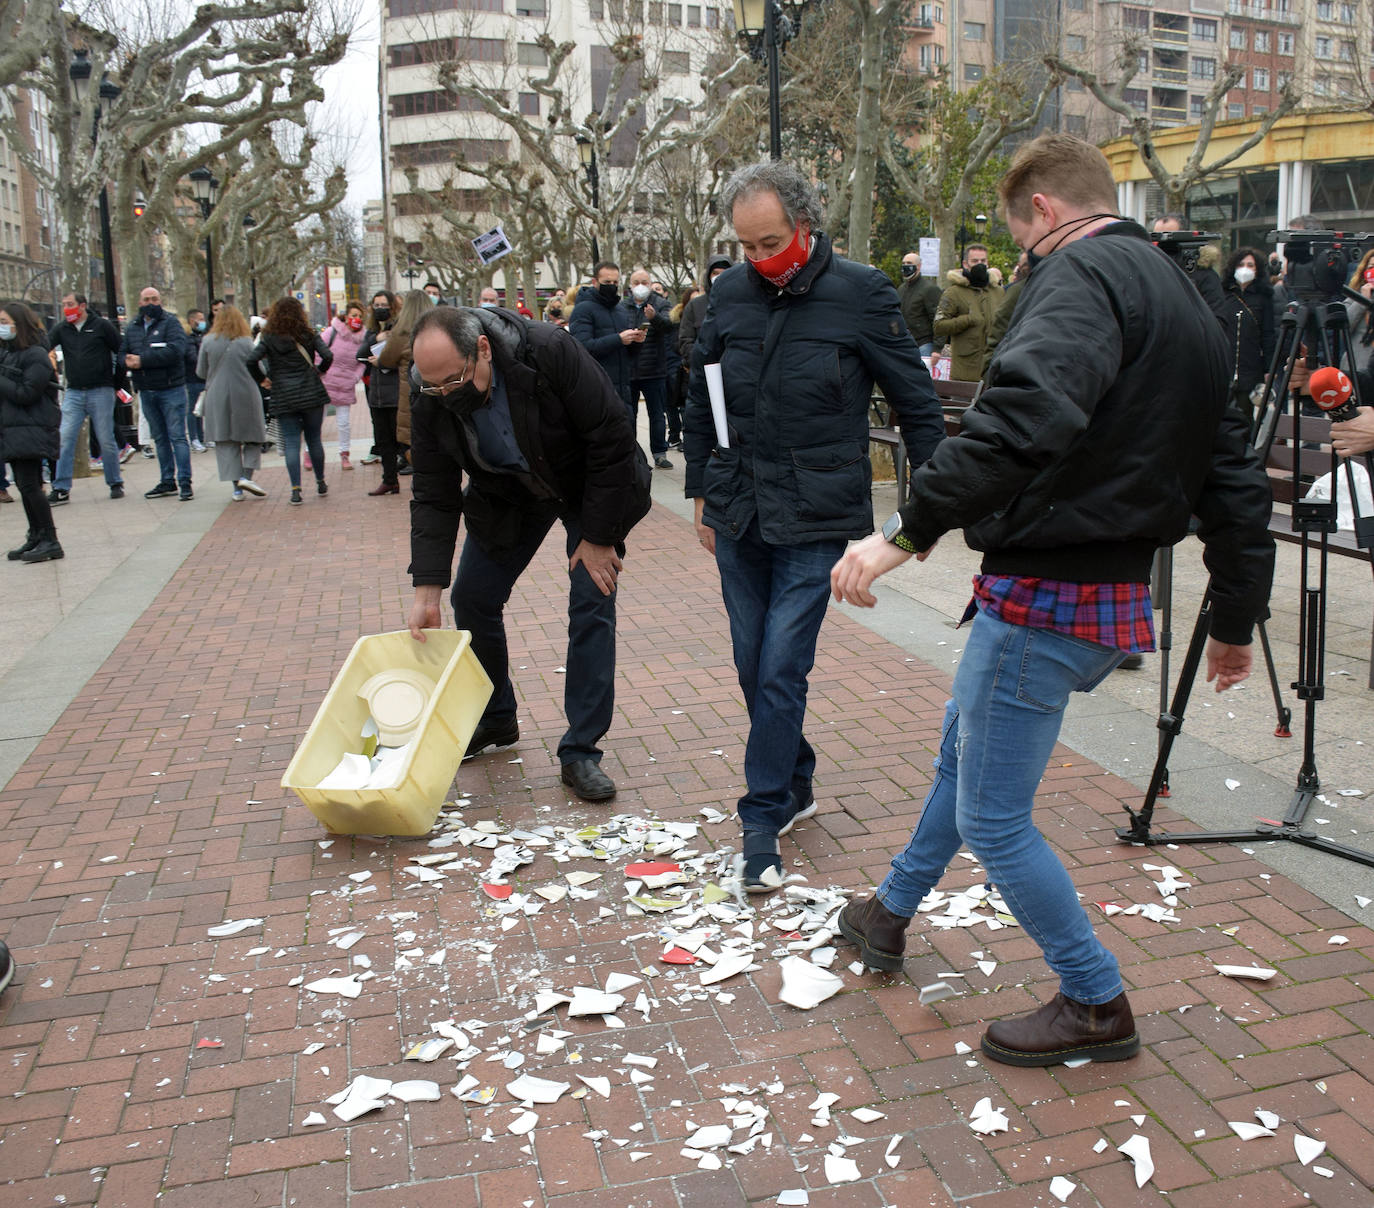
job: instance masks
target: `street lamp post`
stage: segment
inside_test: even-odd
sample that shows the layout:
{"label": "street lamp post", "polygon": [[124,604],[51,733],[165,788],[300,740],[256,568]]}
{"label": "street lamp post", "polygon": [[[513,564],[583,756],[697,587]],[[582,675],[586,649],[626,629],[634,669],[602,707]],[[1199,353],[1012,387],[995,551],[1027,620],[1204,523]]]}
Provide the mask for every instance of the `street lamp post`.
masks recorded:
{"label": "street lamp post", "polygon": [[[595,146],[591,139],[580,135],[576,139],[580,161],[586,173],[592,196],[592,206],[599,216],[599,172]],[[593,264],[598,263],[600,259],[598,238],[594,227],[591,240]]]}
{"label": "street lamp post", "polygon": [[778,0],[733,0],[736,34],[746,39],[750,56],[767,64],[769,116],[769,152],[772,159],[781,160],[780,81],[780,54],[786,44],[797,36],[806,0],[793,0],[787,5],[790,15],[785,15]]}
{"label": "street lamp post", "polygon": [[[108,191],[108,183],[102,183],[98,201],[106,295],[107,317],[111,322],[118,323]],[[78,104],[83,103],[89,87],[92,70],[88,49],[77,49],[68,69]],[[91,138],[93,147],[98,140],[98,130],[104,106],[112,103],[121,94],[121,89],[107,78],[102,78],[98,92],[102,104],[95,108]]]}
{"label": "street lamp post", "polygon": [[420,274],[419,270],[413,261],[401,275],[408,280],[410,290],[414,290],[415,286],[414,283]]}
{"label": "street lamp post", "polygon": [[[199,203],[203,219],[207,224],[215,206],[220,186],[220,182],[207,167],[201,166],[188,173],[194,197]],[[214,299],[213,251],[210,233],[207,228],[204,242],[206,258],[207,298],[207,312],[212,308]]]}
{"label": "street lamp post", "polygon": [[[258,315],[258,305],[255,270],[255,256],[248,234],[257,225],[251,214],[245,214],[242,225],[245,233],[245,241],[249,255],[252,314]],[[213,297],[210,304],[213,308]]]}

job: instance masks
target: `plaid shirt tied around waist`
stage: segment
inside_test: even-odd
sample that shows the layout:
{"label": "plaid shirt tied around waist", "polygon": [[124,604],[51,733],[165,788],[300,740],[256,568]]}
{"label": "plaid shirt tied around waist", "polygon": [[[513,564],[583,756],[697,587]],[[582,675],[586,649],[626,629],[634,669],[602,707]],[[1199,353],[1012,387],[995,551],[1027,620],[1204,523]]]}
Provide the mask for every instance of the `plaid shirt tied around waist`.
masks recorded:
{"label": "plaid shirt tied around waist", "polygon": [[1087,583],[998,575],[978,575],[973,579],[974,596],[962,620],[970,620],[979,604],[989,615],[1009,624],[1053,631],[1086,641],[1136,654],[1155,650],[1152,608],[1148,583]]}

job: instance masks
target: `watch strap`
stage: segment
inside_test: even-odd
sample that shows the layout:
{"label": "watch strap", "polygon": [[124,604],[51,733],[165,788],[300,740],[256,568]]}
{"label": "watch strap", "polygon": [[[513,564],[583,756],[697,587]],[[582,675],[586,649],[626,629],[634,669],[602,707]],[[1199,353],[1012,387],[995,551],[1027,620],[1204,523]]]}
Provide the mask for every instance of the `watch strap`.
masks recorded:
{"label": "watch strap", "polygon": [[892,540],[892,544],[907,553],[914,554],[919,552],[914,544],[904,532],[898,532]]}

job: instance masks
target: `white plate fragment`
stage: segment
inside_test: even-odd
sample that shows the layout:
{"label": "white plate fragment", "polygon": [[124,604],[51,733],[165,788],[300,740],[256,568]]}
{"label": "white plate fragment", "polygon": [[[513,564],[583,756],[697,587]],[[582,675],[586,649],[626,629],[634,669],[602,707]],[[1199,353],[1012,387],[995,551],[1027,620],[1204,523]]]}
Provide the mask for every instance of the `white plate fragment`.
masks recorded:
{"label": "white plate fragment", "polygon": [[884,1159],[889,1168],[896,1169],[899,1165],[900,1161],[895,1152],[902,1140],[901,1134],[892,1136],[885,1150]]}
{"label": "white plate fragment", "polygon": [[524,1111],[508,1125],[508,1133],[519,1136],[525,1135],[532,1131],[537,1124],[539,1119],[538,1114],[532,1111]]}
{"label": "white plate fragment", "polygon": [[393,1083],[390,1090],[390,1095],[404,1102],[439,1101],[441,1097],[438,1082],[430,1080],[408,1080]]}
{"label": "white plate fragment", "polygon": [[605,985],[605,992],[609,994],[617,994],[633,985],[641,983],[643,979],[639,976],[617,972],[613,972],[607,975]]}
{"label": "white plate fragment", "polygon": [[1262,1137],[1271,1137],[1276,1135],[1273,1130],[1263,1125],[1244,1121],[1228,1121],[1228,1125],[1242,1141],[1250,1141]]}
{"label": "white plate fragment", "polygon": [[226,921],[207,929],[208,936],[215,938],[222,938],[235,935],[262,926],[264,920],[260,918],[249,918],[240,920]]}
{"label": "white plate fragment", "polygon": [[1277,1129],[1281,1122],[1281,1118],[1275,1113],[1262,1109],[1256,1109],[1254,1115],[1264,1127],[1271,1129]]}
{"label": "white plate fragment", "polygon": [[1348,937],[1341,934],[1337,934],[1330,937],[1327,941],[1329,945],[1336,946],[1342,946],[1349,942]]}
{"label": "white plate fragment", "polygon": [[686,1141],[686,1145],[695,1149],[710,1149],[728,1145],[732,1136],[732,1129],[727,1125],[711,1125],[699,1127]]}
{"label": "white plate fragment", "polygon": [[1062,1176],[1055,1176],[1051,1181],[1049,1190],[1060,1203],[1065,1203],[1077,1188],[1077,1184]]}
{"label": "white plate fragment", "polygon": [[330,993],[337,994],[350,999],[354,999],[360,996],[362,985],[356,974],[350,974],[346,976],[324,978],[305,984],[304,988],[308,991],[319,993]]}
{"label": "white plate fragment", "polygon": [[1217,972],[1223,975],[1231,977],[1266,981],[1276,976],[1277,970],[1254,966],[1226,965],[1213,965]]}
{"label": "white plate fragment", "polygon": [[610,1079],[605,1077],[589,1077],[577,1074],[578,1079],[603,1098],[610,1098]]}
{"label": "white plate fragment", "polygon": [[745,952],[741,953],[725,953],[715,963],[699,975],[700,984],[704,986],[721,982],[746,971],[753,961],[752,953]]}
{"label": "white plate fragment", "polygon": [[856,1120],[863,1124],[869,1124],[881,1119],[886,1118],[884,1113],[871,1108],[863,1107],[849,1112]]}
{"label": "white plate fragment", "polygon": [[602,1014],[612,1015],[625,1003],[624,997],[618,994],[609,994],[592,988],[576,987],[567,1011],[570,1017],[577,1017]]}
{"label": "white plate fragment", "polygon": [[919,993],[919,1001],[923,1006],[955,996],[957,992],[945,981],[938,981],[922,987]]}
{"label": "white plate fragment", "polygon": [[1140,1134],[1134,1134],[1124,1143],[1117,1147],[1119,1151],[1131,1159],[1134,1165],[1134,1170],[1137,1187],[1141,1188],[1152,1178],[1155,1168],[1148,1139]]}
{"label": "white plate fragment", "polygon": [[556,1103],[560,1097],[570,1089],[570,1084],[536,1077],[528,1073],[506,1084],[506,1090],[512,1097],[525,1104],[549,1104]]}
{"label": "white plate fragment", "polygon": [[843,979],[820,968],[804,958],[790,955],[781,962],[782,984],[778,1000],[801,1009],[812,1009],[838,992],[843,986]]}
{"label": "white plate fragment", "polygon": [[805,1208],[810,1204],[809,1193],[806,1189],[793,1189],[780,1192],[776,1204],[781,1208]]}
{"label": "white plate fragment", "polygon": [[455,1043],[452,1039],[444,1037],[432,1037],[421,1041],[410,1048],[404,1055],[404,1060],[431,1062],[437,1059],[450,1049]]}
{"label": "white plate fragment", "polygon": [[853,1159],[827,1154],[825,1158],[824,1167],[827,1180],[831,1185],[835,1185],[857,1181],[862,1177],[856,1163]]}
{"label": "white plate fragment", "polygon": [[302,1126],[313,1126],[326,1124],[327,1120],[325,1116],[318,1112],[309,1112],[302,1122]]}
{"label": "white plate fragment", "polygon": [[969,1125],[972,1130],[983,1135],[1009,1131],[1010,1125],[1003,1109],[994,1109],[988,1096],[977,1101],[969,1117]]}
{"label": "white plate fragment", "polygon": [[1306,1166],[1325,1151],[1326,1143],[1297,1132],[1294,1136],[1294,1147],[1296,1155],[1302,1165]]}

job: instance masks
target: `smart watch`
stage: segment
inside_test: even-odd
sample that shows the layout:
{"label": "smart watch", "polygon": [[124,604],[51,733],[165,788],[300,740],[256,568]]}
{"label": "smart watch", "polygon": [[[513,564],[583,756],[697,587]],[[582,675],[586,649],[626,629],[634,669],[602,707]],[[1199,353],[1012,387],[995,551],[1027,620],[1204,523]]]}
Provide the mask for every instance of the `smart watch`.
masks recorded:
{"label": "smart watch", "polygon": [[919,552],[915,545],[905,533],[903,529],[903,521],[900,512],[894,512],[884,524],[882,530],[882,537],[905,552],[913,554]]}

